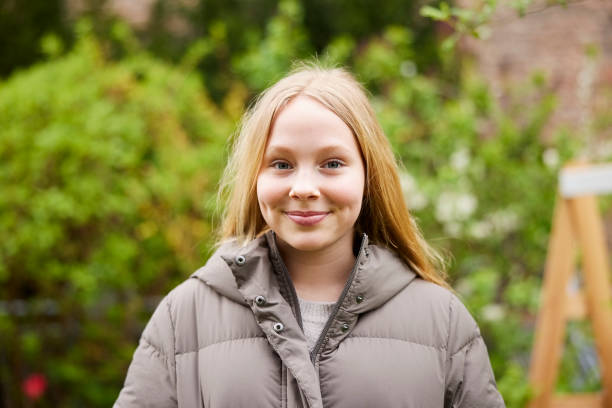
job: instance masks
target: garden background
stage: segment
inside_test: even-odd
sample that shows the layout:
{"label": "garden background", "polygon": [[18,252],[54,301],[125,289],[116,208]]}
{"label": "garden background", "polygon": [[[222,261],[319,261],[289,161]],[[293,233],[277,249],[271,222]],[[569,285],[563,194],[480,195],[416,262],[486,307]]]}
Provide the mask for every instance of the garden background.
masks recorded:
{"label": "garden background", "polygon": [[[509,408],[523,407],[530,397],[527,376],[559,169],[567,160],[612,161],[612,7],[602,0],[553,2],[518,0],[498,5],[492,0],[451,4],[414,0],[256,0],[96,0],[2,0],[0,10],[0,407],[108,407],[116,399],[141,331],[161,297],[205,262],[211,251],[219,215],[215,191],[238,120],[255,95],[286,73],[295,61],[316,57],[324,63],[346,65],[367,87],[378,116],[402,164],[402,182],[408,203],[428,240],[447,254],[450,280],[476,318],[488,346],[498,385]],[[568,392],[599,390],[601,381],[589,324],[570,323],[558,390]],[[599,201],[609,237],[612,229],[610,198]]]}

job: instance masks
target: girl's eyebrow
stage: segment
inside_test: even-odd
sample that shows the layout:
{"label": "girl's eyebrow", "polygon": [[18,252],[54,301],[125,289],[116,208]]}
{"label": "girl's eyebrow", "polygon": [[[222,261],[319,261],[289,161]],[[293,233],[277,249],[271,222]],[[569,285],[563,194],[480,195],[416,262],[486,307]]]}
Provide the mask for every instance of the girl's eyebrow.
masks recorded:
{"label": "girl's eyebrow", "polygon": [[[266,150],[265,155],[284,154],[294,154],[295,148],[291,146],[284,145],[278,144],[270,144]],[[331,144],[323,147],[317,150],[317,154],[348,154],[350,153],[347,148],[340,144]]]}

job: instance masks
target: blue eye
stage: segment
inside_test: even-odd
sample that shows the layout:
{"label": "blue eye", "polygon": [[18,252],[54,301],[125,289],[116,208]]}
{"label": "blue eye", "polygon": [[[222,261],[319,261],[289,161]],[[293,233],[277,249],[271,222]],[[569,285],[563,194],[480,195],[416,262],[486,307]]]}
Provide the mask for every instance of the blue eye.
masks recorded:
{"label": "blue eye", "polygon": [[290,167],[289,163],[285,162],[274,162],[273,165],[274,168],[280,170],[286,170],[290,169]]}
{"label": "blue eye", "polygon": [[341,161],[337,160],[331,160],[327,162],[326,162],[324,166],[331,169],[337,169],[343,166],[343,164]]}

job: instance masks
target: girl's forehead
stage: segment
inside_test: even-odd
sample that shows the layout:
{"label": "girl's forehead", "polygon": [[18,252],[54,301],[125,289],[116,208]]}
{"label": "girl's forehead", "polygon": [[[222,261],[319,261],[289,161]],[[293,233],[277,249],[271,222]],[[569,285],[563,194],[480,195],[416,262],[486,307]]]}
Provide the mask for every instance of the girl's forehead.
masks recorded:
{"label": "girl's forehead", "polygon": [[299,96],[293,100],[280,111],[271,125],[269,139],[273,139],[286,138],[294,136],[327,136],[331,137],[337,134],[352,134],[351,130],[341,118],[332,111],[317,101],[309,97],[303,96]]}
{"label": "girl's forehead", "polygon": [[273,124],[289,122],[309,122],[312,118],[316,118],[320,120],[334,121],[343,121],[334,112],[312,97],[304,95],[299,95],[291,100],[281,108],[277,114]]}

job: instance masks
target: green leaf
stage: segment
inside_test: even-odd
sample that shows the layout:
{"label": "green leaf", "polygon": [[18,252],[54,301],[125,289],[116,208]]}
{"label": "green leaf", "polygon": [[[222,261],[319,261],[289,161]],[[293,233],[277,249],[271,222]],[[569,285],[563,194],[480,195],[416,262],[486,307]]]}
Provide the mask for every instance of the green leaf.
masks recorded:
{"label": "green leaf", "polygon": [[420,14],[425,17],[431,18],[437,21],[448,21],[450,17],[450,13],[448,10],[440,8],[440,9],[430,6],[424,6],[420,8]]}

